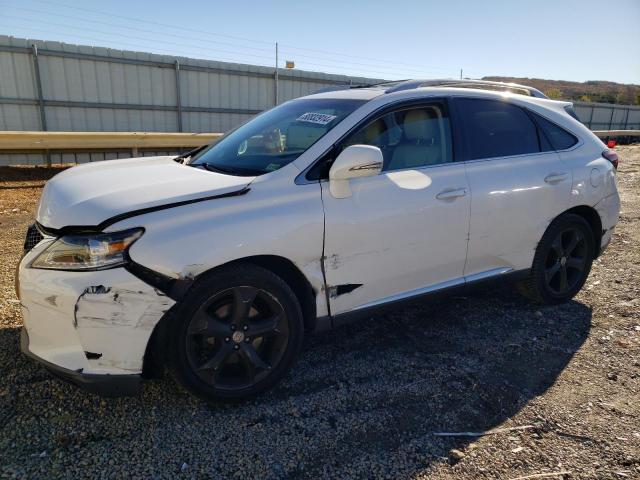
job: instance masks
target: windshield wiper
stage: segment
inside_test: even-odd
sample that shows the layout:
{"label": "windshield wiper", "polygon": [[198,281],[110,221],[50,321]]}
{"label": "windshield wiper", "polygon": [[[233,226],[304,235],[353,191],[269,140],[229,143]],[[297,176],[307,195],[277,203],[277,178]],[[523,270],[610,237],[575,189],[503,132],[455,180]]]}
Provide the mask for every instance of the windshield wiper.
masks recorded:
{"label": "windshield wiper", "polygon": [[201,166],[210,171],[220,173],[233,175],[240,176],[253,176],[260,175],[265,172],[259,170],[242,168],[241,167],[221,166],[211,163],[205,163],[191,164],[195,167]]}
{"label": "windshield wiper", "polygon": [[207,147],[208,147],[208,145],[204,145],[199,147],[198,147],[180,155],[174,158],[173,160],[179,163],[184,163],[186,159],[187,159],[198,153]]}

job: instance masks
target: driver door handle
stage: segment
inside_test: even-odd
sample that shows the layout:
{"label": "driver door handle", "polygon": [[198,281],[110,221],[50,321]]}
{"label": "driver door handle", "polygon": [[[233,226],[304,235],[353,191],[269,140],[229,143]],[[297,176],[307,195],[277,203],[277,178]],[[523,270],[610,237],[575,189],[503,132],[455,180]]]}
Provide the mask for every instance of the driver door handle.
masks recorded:
{"label": "driver door handle", "polygon": [[449,200],[457,198],[466,196],[467,192],[467,188],[459,188],[457,189],[446,189],[442,191],[436,195],[436,199],[441,200]]}
{"label": "driver door handle", "polygon": [[546,176],[544,179],[545,182],[551,184],[559,183],[565,180],[568,176],[568,174],[563,172],[562,173],[554,172]]}

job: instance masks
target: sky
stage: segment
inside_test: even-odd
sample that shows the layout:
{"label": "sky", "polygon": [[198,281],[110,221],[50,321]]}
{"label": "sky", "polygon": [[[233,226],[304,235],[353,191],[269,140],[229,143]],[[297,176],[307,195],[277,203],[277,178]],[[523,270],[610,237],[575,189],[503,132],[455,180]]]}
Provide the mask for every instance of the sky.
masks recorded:
{"label": "sky", "polygon": [[478,78],[492,75],[581,81],[602,80],[640,84],[640,0],[475,0],[369,1],[343,0],[287,1],[105,0],[0,0],[0,33],[11,36],[200,58],[271,66],[275,64],[275,43],[279,43],[278,65],[283,68],[286,60],[292,60],[298,69],[389,79],[416,78],[459,78],[461,68],[463,77]]}

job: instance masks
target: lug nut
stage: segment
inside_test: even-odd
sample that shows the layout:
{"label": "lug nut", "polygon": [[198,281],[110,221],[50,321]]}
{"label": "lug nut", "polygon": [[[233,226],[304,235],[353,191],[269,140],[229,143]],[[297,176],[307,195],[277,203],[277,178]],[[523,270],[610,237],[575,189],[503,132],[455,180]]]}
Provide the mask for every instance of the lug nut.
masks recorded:
{"label": "lug nut", "polygon": [[238,350],[239,348],[238,344],[237,346],[236,344],[234,347],[235,350]]}
{"label": "lug nut", "polygon": [[236,327],[233,323],[231,326],[231,330],[233,331],[236,330]]}
{"label": "lug nut", "polygon": [[244,325],[243,328],[244,331],[248,330],[248,326],[246,325]]}
{"label": "lug nut", "polygon": [[228,338],[227,336],[225,339],[225,342],[229,342],[230,340],[229,336]]}
{"label": "lug nut", "polygon": [[248,337],[246,337],[245,340],[246,343],[249,343],[250,342],[250,338]]}

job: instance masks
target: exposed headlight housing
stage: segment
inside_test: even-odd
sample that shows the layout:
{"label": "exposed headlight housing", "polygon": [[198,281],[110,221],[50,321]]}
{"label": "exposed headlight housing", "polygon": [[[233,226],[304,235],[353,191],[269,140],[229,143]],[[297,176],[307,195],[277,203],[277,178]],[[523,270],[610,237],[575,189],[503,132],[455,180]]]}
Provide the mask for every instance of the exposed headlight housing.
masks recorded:
{"label": "exposed headlight housing", "polygon": [[31,264],[31,268],[59,270],[72,270],[76,271],[114,268],[128,263],[128,248],[145,232],[142,227],[117,232],[88,234],[79,234],[65,235],[56,239],[43,251],[35,259]]}

